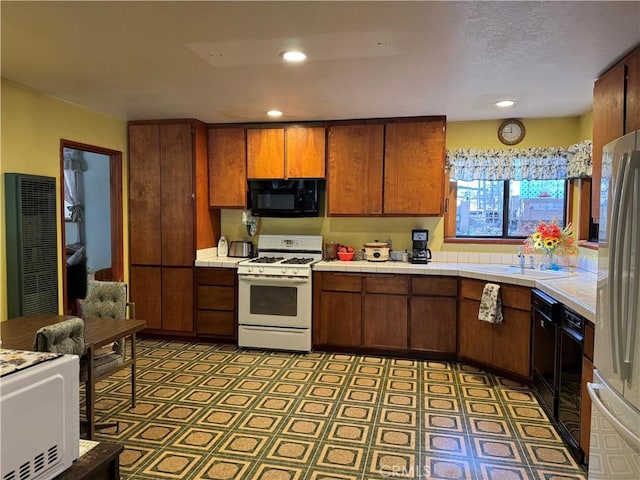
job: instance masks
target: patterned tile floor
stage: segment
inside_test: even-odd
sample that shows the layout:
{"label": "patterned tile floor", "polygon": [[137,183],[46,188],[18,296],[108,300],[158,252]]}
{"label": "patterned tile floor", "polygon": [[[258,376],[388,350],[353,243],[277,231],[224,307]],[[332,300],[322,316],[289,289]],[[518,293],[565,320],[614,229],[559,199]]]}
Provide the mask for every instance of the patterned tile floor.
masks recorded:
{"label": "patterned tile floor", "polygon": [[526,479],[547,480],[587,479],[584,469],[575,463],[528,388],[465,365],[328,353],[299,354],[238,349],[232,346],[151,340],[139,341],[138,403],[135,409],[130,408],[130,386],[127,370],[117,373],[97,386],[97,408],[100,421],[118,420],[121,429],[101,430],[97,439],[122,443],[126,447],[121,457],[121,474],[124,479],[159,479],[364,480],[388,478],[506,480]]}

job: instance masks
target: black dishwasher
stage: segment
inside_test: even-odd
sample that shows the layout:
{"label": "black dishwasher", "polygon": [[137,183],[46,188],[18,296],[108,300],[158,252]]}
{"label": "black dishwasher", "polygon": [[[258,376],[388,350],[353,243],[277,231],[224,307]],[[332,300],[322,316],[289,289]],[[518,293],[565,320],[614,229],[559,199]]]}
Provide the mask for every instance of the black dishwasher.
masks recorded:
{"label": "black dishwasher", "polygon": [[581,461],[582,453],[579,447],[580,421],[582,361],[583,349],[583,338],[584,318],[564,306],[559,337],[559,395],[557,419],[561,433],[578,461]]}
{"label": "black dishwasher", "polygon": [[555,419],[557,415],[559,379],[558,370],[558,353],[559,329],[562,313],[562,304],[539,290],[533,289],[531,294],[533,331],[532,358],[533,382],[534,391],[542,406],[550,417]]}

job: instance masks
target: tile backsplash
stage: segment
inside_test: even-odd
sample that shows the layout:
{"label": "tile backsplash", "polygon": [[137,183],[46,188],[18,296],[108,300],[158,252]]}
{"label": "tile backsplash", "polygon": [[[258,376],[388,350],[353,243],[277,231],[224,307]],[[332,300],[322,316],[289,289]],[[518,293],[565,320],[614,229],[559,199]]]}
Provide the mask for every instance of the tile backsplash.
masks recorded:
{"label": "tile backsplash", "polygon": [[[503,253],[467,252],[458,252],[432,251],[432,261],[441,263],[480,264],[496,264],[519,265],[519,259],[517,254]],[[597,273],[597,251],[594,256],[591,250],[581,249],[579,257],[572,259],[573,267],[590,272]],[[542,259],[542,255],[534,253],[533,257],[534,265],[537,267]],[[526,255],[526,265],[530,266],[530,255]],[[586,254],[581,250],[586,250]]]}

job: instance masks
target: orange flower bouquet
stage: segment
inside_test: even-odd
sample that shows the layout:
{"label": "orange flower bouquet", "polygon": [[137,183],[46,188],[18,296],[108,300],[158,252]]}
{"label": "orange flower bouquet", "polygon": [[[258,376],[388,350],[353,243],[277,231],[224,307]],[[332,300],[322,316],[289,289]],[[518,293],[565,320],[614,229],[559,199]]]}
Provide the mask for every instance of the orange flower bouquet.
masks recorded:
{"label": "orange flower bouquet", "polygon": [[541,221],[536,228],[535,232],[525,239],[525,252],[530,253],[537,251],[541,251],[547,256],[547,268],[558,269],[553,260],[553,255],[568,257],[576,255],[578,250],[576,241],[573,233],[572,224],[569,224],[563,228],[560,227],[556,219],[548,223]]}

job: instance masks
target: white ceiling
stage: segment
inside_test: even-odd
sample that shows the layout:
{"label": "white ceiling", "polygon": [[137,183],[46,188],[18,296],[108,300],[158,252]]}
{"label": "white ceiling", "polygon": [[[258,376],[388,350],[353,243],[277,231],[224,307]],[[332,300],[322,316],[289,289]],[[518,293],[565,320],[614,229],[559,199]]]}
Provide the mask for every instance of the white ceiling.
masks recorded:
{"label": "white ceiling", "polygon": [[[515,117],[526,118],[580,115],[591,108],[593,80],[617,59],[640,42],[640,2],[268,2],[14,2],[1,1],[1,77],[89,108],[128,120],[191,117],[210,123],[265,121],[267,109],[277,108],[286,112],[281,121],[384,117],[444,114],[453,121]],[[309,54],[308,62],[296,65],[283,64],[278,53],[290,47],[299,47]],[[516,99],[516,107],[500,111],[491,103],[502,98]]]}

